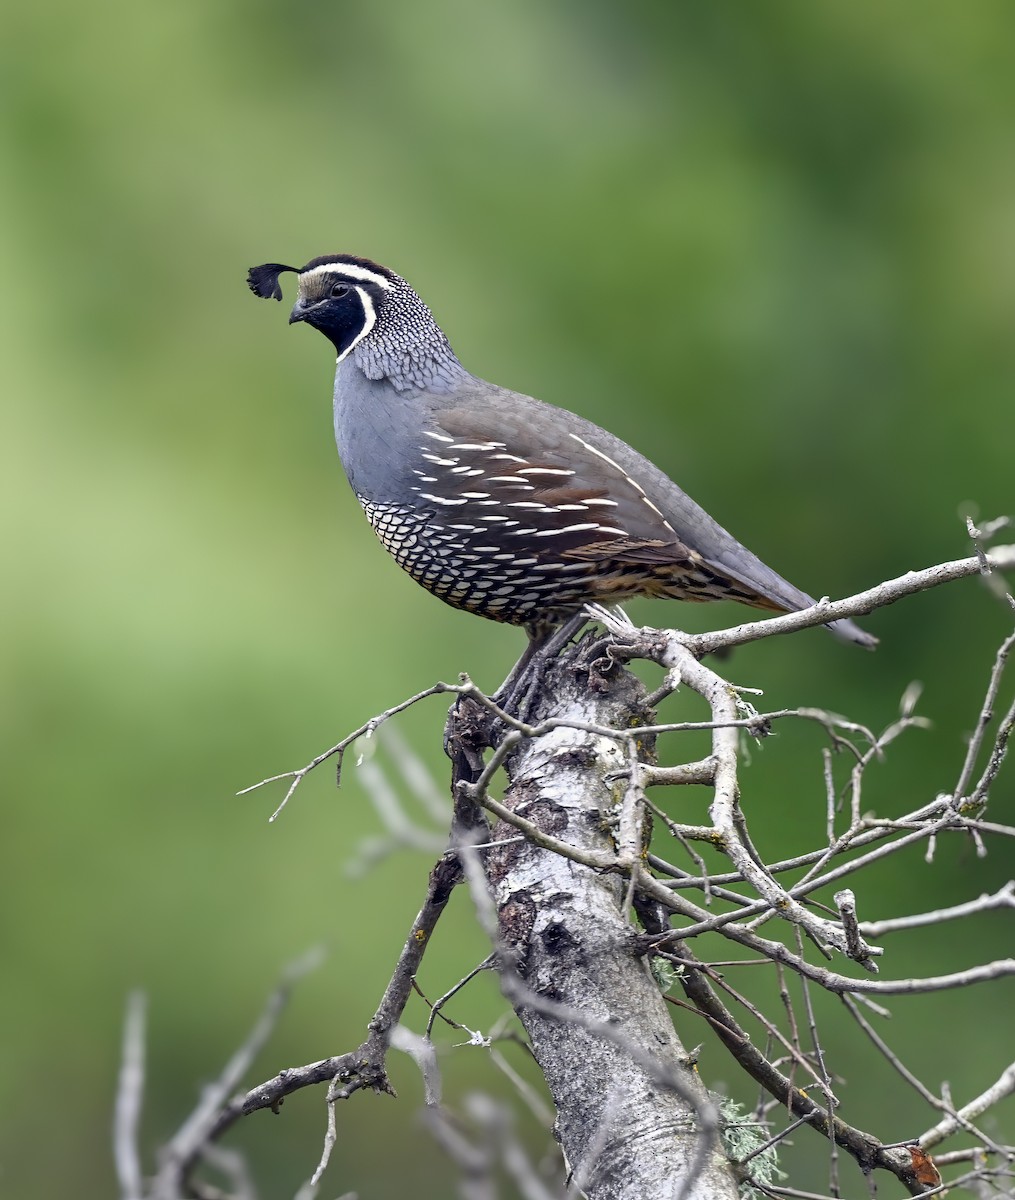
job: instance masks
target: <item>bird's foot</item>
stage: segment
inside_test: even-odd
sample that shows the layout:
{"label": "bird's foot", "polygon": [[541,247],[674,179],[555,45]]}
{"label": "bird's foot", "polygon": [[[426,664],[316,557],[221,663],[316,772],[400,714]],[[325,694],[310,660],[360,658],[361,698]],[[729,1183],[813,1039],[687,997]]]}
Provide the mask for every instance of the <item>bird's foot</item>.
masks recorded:
{"label": "bird's foot", "polygon": [[583,612],[572,615],[562,626],[530,630],[529,644],[501,686],[492,698],[499,707],[522,722],[528,722],[542,687],[548,666],[572,640],[588,621],[588,615]]}

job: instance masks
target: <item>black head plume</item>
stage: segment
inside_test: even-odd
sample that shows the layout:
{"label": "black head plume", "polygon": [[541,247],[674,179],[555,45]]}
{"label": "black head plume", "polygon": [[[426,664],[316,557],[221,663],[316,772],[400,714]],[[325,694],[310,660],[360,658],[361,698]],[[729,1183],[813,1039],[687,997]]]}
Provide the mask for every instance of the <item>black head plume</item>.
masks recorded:
{"label": "black head plume", "polygon": [[248,269],[247,282],[251,291],[260,298],[273,298],[280,302],[283,298],[278,276],[284,272],[299,273],[299,269],[282,264],[274,263],[268,263]]}

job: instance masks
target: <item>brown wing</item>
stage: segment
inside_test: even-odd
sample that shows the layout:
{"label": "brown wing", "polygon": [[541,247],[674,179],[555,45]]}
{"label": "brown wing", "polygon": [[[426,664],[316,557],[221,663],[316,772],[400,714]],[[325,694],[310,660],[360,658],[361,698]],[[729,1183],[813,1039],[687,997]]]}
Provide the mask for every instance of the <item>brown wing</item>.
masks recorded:
{"label": "brown wing", "polygon": [[[814,601],[752,554],[653,464],[617,438],[577,416],[472,377],[466,394],[435,400],[424,424],[414,491],[431,508],[433,527],[468,558],[490,555],[513,571],[530,567],[544,602],[562,612],[593,599],[607,601],[635,595],[655,595],[687,600],[732,599],[774,612],[805,608]],[[848,620],[829,625],[843,639],[870,646],[876,641]],[[536,585],[526,578],[526,604]],[[497,535],[485,536],[496,525]]]}
{"label": "brown wing", "polygon": [[441,508],[455,509],[459,524],[468,521],[482,527],[498,526],[502,538],[519,551],[545,558],[638,565],[692,562],[695,557],[636,481],[626,474],[615,462],[578,435],[543,423],[536,429],[512,414],[478,415],[474,410],[454,409],[442,411],[423,437],[428,444],[423,450],[425,469],[419,474],[420,494]]}

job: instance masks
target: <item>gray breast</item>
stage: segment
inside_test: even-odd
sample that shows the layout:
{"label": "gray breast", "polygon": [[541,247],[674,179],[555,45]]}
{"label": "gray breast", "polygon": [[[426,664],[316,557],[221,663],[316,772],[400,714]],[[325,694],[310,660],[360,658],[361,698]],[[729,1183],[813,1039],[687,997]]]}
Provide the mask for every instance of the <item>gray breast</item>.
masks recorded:
{"label": "gray breast", "polygon": [[416,479],[411,470],[420,440],[421,408],[419,392],[410,390],[397,390],[385,380],[369,380],[350,359],[339,364],[336,374],[334,397],[334,431],[340,459],[354,491],[361,499],[384,504],[412,503],[415,496],[412,486]]}

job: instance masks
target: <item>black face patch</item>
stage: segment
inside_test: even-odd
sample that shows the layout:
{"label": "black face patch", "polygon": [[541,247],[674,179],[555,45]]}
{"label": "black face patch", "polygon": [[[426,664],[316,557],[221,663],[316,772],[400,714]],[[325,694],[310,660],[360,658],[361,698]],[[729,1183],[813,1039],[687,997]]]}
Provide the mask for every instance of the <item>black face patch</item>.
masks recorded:
{"label": "black face patch", "polygon": [[362,289],[349,282],[333,276],[315,280],[312,295],[301,297],[293,311],[290,321],[304,321],[325,335],[335,347],[339,358],[343,357],[374,323],[374,312],[372,302],[366,298]]}

